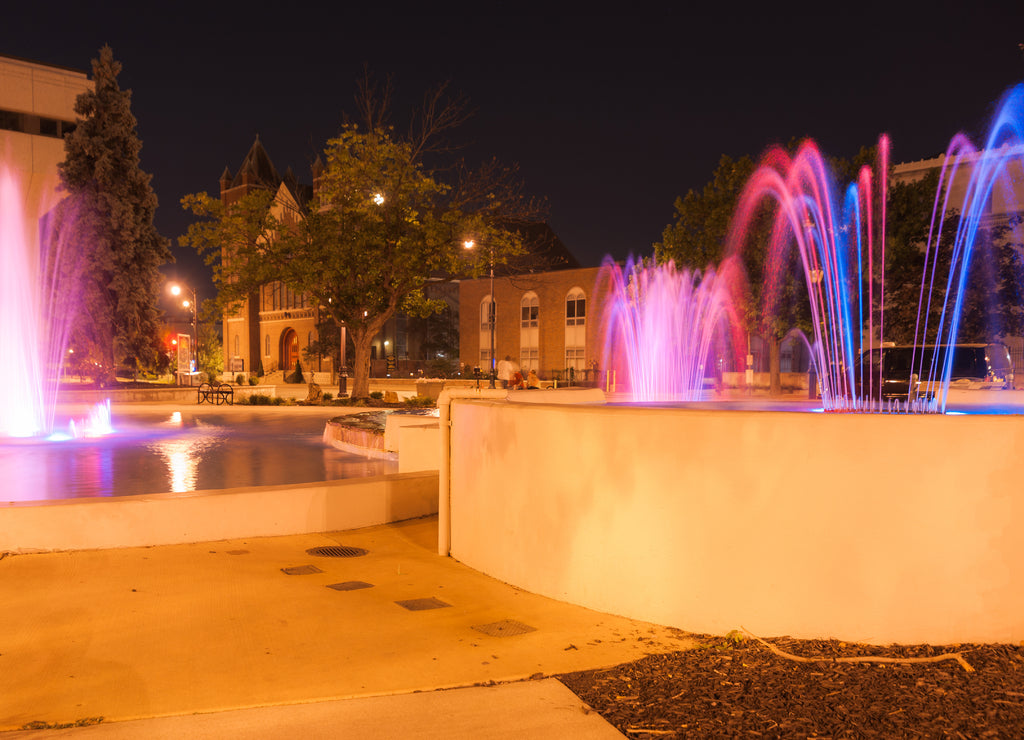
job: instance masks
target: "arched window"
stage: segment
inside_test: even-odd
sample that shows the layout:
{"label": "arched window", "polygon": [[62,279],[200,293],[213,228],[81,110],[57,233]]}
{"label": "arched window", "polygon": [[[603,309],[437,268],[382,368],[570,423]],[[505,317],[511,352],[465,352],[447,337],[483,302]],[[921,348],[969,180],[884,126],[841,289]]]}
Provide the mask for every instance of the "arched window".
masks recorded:
{"label": "arched window", "polygon": [[539,298],[535,292],[531,291],[523,295],[521,301],[520,338],[520,365],[524,375],[531,370],[539,371]]}
{"label": "arched window", "polygon": [[480,367],[482,371],[489,371],[491,367],[491,354],[492,332],[496,319],[496,302],[492,302],[492,295],[486,295],[482,300],[480,305],[479,358]]}
{"label": "arched window", "polygon": [[586,355],[586,300],[584,291],[578,287],[574,287],[567,293],[565,308],[565,365],[567,369],[571,368],[580,371],[585,369]]}

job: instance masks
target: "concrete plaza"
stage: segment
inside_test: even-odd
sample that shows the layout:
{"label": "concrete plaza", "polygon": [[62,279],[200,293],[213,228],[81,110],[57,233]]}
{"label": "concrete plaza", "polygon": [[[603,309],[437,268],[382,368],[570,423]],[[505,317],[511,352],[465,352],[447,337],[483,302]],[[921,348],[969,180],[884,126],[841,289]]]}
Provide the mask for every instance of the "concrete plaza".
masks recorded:
{"label": "concrete plaza", "polygon": [[[360,530],[153,547],[10,555],[0,561],[0,738],[234,737],[615,737],[619,734],[550,675],[636,660],[646,654],[686,649],[691,643],[676,630],[596,612],[524,592],[437,554],[435,516]],[[315,557],[305,553],[310,548],[339,545],[367,550],[359,557]],[[60,725],[103,716],[102,724],[68,729],[18,730],[32,722]]]}

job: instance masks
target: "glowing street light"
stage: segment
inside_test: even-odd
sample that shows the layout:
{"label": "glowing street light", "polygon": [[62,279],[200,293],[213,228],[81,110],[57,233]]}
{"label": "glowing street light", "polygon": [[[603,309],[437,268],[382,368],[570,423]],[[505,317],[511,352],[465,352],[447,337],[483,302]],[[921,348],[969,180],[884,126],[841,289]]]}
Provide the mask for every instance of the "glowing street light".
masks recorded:
{"label": "glowing street light", "polygon": [[175,283],[169,287],[171,295],[178,296],[186,292],[191,293],[191,300],[187,299],[183,300],[181,306],[191,310],[192,320],[191,350],[190,353],[190,370],[195,370],[197,363],[198,356],[197,351],[198,335],[197,328],[197,311],[198,305],[197,294],[195,290],[179,284]]}
{"label": "glowing street light", "polygon": [[[496,309],[494,294],[494,250],[492,244],[490,248],[490,300],[488,314],[488,321],[490,333],[490,360],[489,383],[490,388],[495,388],[496,372],[495,349],[495,331]],[[475,241],[468,239],[463,242],[464,249],[471,250],[475,248]]]}
{"label": "glowing street light", "polygon": [[385,201],[384,195],[382,193],[378,192],[373,195],[373,202],[378,206],[382,205]]}

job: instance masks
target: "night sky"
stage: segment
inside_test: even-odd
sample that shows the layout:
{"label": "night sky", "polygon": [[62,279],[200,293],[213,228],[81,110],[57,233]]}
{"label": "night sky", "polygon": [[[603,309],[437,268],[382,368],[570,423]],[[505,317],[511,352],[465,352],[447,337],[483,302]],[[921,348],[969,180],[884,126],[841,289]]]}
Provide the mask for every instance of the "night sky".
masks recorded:
{"label": "night sky", "polygon": [[[178,202],[186,192],[217,192],[220,172],[238,168],[257,133],[280,172],[289,167],[310,183],[310,165],[353,108],[354,85],[365,63],[379,76],[394,76],[396,125],[427,88],[445,80],[468,97],[476,114],[460,133],[469,160],[492,157],[519,165],[528,193],[548,200],[549,224],[584,265],[597,265],[604,256],[647,255],[673,216],[674,198],[706,184],[722,154],[756,156],[769,144],[812,135],[828,155],[849,156],[889,132],[896,162],[936,157],[960,129],[980,140],[996,100],[1008,86],[1024,80],[1024,2],[857,3],[738,3],[675,3],[669,10],[635,4],[633,14],[530,9],[532,5],[498,3],[405,12],[395,3],[278,4],[261,11],[254,2],[240,7],[176,4],[172,13],[133,3],[127,7],[22,3],[5,10],[0,25],[0,53],[89,71],[101,45],[110,44],[123,69],[120,86],[131,90],[143,146],[142,163],[160,200],[156,226],[175,241],[189,223]],[[208,276],[191,250],[175,248],[178,263],[165,271],[209,290]]]}

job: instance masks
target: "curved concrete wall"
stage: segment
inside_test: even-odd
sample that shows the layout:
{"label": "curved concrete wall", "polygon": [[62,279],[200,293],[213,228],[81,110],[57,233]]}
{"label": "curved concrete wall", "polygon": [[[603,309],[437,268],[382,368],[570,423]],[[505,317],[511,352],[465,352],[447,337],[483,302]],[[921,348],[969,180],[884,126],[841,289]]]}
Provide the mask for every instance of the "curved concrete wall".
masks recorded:
{"label": "curved concrete wall", "polygon": [[355,529],[437,513],[438,474],[434,471],[281,486],[270,486],[104,498],[79,498],[0,506],[0,551],[28,552],[146,546]]}
{"label": "curved concrete wall", "polygon": [[1024,416],[881,416],[600,406],[575,407],[458,400],[452,403],[451,554],[489,575],[535,592],[600,610],[699,632],[721,634],[742,626],[758,634],[885,643],[1015,642],[1024,639],[1024,592],[1018,580],[1024,564]]}

